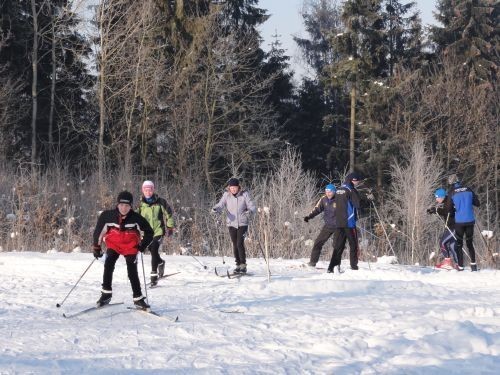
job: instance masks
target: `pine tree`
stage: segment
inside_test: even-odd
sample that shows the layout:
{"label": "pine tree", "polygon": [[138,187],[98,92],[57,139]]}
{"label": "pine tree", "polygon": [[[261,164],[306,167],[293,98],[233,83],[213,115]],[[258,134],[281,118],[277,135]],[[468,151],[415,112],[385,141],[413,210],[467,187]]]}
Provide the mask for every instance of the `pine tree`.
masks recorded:
{"label": "pine tree", "polygon": [[438,11],[436,18],[442,23],[443,27],[435,26],[431,28],[431,38],[436,45],[437,53],[441,53],[445,56],[456,60],[457,64],[461,64],[464,73],[472,80],[486,81],[491,83],[496,82],[499,66],[498,48],[500,35],[499,29],[500,3],[494,0],[440,0],[437,7]]}

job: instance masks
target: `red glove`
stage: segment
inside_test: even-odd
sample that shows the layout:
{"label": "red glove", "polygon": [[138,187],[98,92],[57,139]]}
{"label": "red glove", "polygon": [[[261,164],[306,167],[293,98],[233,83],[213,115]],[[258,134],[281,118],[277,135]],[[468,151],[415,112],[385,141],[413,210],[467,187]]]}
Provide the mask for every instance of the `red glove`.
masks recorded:
{"label": "red glove", "polygon": [[173,235],[174,229],[175,228],[167,228],[166,235],[167,237],[171,237]]}

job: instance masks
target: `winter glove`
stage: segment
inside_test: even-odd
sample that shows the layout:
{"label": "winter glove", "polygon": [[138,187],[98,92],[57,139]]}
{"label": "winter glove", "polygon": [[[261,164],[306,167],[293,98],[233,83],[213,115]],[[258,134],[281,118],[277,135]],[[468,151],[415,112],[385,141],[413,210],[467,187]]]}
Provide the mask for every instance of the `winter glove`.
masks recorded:
{"label": "winter glove", "polygon": [[310,217],[308,216],[306,216],[302,219],[307,223],[308,223],[310,219]]}
{"label": "winter glove", "polygon": [[93,245],[93,254],[96,259],[101,258],[103,256],[103,252],[101,246],[99,245]]}
{"label": "winter glove", "polygon": [[166,233],[166,237],[171,237],[173,236],[174,228],[171,228],[167,227]]}
{"label": "winter glove", "polygon": [[144,253],[147,247],[146,245],[145,247],[145,245],[141,243],[141,245],[140,243],[137,247],[138,251],[141,251],[139,252]]}
{"label": "winter glove", "polygon": [[371,192],[367,194],[366,197],[368,200],[373,201],[374,199],[374,197],[373,192],[372,194]]}
{"label": "winter glove", "polygon": [[436,213],[436,209],[435,207],[431,207],[429,208],[425,211],[429,214],[434,214]]}

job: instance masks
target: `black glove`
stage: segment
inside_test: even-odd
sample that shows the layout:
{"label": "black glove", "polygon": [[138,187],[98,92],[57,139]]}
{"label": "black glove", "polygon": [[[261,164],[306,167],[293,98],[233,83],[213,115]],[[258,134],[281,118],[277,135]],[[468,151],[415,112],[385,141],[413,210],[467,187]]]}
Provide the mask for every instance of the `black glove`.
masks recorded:
{"label": "black glove", "polygon": [[101,246],[99,245],[93,245],[93,254],[96,259],[101,258],[103,256],[103,252]]}
{"label": "black glove", "polygon": [[137,247],[138,251],[141,251],[139,252],[144,253],[147,247],[146,245],[145,247],[145,245],[141,243],[141,245],[140,243]]}
{"label": "black glove", "polygon": [[436,209],[435,207],[431,207],[429,208],[425,211],[429,214],[434,214],[436,213]]}
{"label": "black glove", "polygon": [[310,217],[308,216],[306,216],[302,219],[307,223],[308,223],[310,219]]}

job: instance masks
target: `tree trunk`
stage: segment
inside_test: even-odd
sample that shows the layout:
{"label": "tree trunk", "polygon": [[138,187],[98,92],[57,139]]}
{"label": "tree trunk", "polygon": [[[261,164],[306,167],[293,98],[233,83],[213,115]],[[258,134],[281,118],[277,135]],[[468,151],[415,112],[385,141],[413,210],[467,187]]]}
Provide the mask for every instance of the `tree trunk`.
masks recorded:
{"label": "tree trunk", "polygon": [[31,145],[31,158],[32,168],[34,168],[37,160],[37,147],[36,143],[37,133],[37,84],[38,67],[37,65],[38,59],[38,21],[36,7],[36,0],[31,0],[31,4],[33,20],[33,34],[32,57],[32,115],[31,128],[32,132]]}
{"label": "tree trunk", "polygon": [[55,24],[53,19],[52,24],[52,46],[51,55],[52,65],[51,88],[50,105],[49,120],[48,137],[49,149],[52,153],[53,141],[54,118],[55,102],[56,73],[57,62],[56,59],[56,45]]}
{"label": "tree trunk", "polygon": [[355,113],[356,95],[356,91],[354,82],[351,91],[351,114],[350,133],[349,156],[349,168],[350,172],[353,172],[355,168],[355,154],[354,150],[355,146]]}

